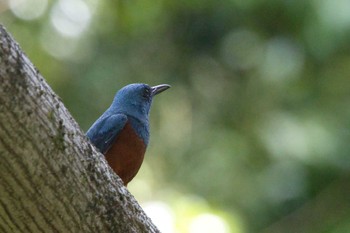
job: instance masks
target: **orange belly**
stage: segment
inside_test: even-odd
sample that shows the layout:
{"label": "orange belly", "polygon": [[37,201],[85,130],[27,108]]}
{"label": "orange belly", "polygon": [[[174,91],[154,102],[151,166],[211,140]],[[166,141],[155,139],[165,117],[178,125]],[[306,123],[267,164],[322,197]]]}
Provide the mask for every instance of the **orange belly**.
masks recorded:
{"label": "orange belly", "polygon": [[106,152],[105,157],[109,164],[112,168],[118,175],[122,179],[125,186],[132,180],[137,173],[143,161],[146,147],[142,139],[139,138],[133,129],[129,122],[128,122],[122,130],[117,137],[115,142],[110,149]]}

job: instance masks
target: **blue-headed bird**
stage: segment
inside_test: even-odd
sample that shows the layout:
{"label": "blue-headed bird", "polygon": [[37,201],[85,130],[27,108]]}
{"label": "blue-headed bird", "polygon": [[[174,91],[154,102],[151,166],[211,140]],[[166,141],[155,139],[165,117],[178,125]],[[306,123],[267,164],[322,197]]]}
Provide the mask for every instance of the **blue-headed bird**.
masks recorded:
{"label": "blue-headed bird", "polygon": [[149,142],[149,113],[153,97],[169,88],[171,85],[163,84],[151,87],[146,84],[139,83],[127,85],[117,92],[111,105],[96,121],[87,132],[87,136],[96,147],[104,154],[106,159],[111,167],[122,180],[125,186],[134,178],[141,166],[147,146]]}

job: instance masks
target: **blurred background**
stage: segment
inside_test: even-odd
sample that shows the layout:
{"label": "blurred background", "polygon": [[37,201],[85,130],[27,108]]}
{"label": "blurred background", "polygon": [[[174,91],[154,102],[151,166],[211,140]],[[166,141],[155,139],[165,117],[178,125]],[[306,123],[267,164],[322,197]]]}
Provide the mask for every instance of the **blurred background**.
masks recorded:
{"label": "blurred background", "polygon": [[151,139],[144,164],[129,189],[161,230],[166,233],[189,233],[322,232],[346,233],[350,232],[350,56],[350,0],[229,0],[225,1],[207,0],[129,0],[109,1],[87,0],[0,0],[0,21],[14,37],[85,131],[110,104],[117,90],[129,83],[141,82],[153,85],[168,83],[173,87],[155,98],[151,113]]}

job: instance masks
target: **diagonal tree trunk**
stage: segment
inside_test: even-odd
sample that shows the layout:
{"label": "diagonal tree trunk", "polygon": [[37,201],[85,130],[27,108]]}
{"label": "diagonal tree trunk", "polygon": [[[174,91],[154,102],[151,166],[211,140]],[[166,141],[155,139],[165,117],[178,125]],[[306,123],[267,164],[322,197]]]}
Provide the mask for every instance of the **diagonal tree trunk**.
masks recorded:
{"label": "diagonal tree trunk", "polygon": [[103,157],[89,142],[77,124],[64,106],[59,98],[52,90],[6,30],[0,24],[0,232],[123,232],[159,232],[146,215],[133,197],[123,185],[121,181],[109,167]]}

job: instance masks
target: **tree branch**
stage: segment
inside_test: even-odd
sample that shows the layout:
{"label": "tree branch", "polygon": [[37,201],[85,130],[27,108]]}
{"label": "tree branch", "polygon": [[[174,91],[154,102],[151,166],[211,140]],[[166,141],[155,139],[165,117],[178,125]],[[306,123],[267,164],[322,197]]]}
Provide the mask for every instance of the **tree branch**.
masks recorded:
{"label": "tree branch", "polygon": [[155,232],[159,232],[142,210],[134,198],[123,185],[121,181],[109,167],[103,157],[89,142],[61,101],[44,80],[38,71],[20,49],[18,45],[0,24],[0,232]]}

